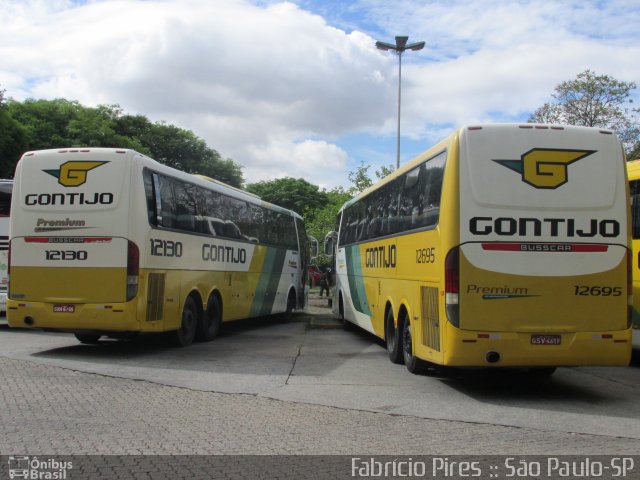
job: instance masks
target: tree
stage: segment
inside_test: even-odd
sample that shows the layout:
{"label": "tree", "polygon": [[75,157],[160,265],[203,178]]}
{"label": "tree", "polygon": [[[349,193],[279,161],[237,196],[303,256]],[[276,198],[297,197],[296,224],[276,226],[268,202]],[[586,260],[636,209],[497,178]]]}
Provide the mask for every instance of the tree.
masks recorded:
{"label": "tree", "polygon": [[111,106],[99,106],[96,108],[89,108],[83,107],[76,112],[75,117],[69,121],[65,131],[68,138],[68,145],[73,146],[104,147],[117,147],[134,149],[142,153],[146,153],[145,149],[138,139],[119,132],[118,116],[113,115],[113,111]]}
{"label": "tree", "polygon": [[578,74],[575,79],[562,82],[555,88],[551,102],[546,103],[532,114],[528,121],[538,123],[553,123],[605,128],[615,131],[625,146],[626,151],[630,151],[637,146],[640,136],[640,130],[637,115],[640,110],[632,108],[631,92],[636,88],[635,82],[625,82],[617,80],[607,75],[598,75],[588,69]]}
{"label": "tree", "polygon": [[327,201],[327,196],[326,192],[320,190],[318,186],[313,185],[301,178],[284,177],[279,179],[248,184],[246,190],[259,196],[266,201],[294,211],[302,215],[306,212],[305,221],[309,220],[315,210],[323,208]]}
{"label": "tree", "polygon": [[158,122],[149,125],[148,130],[142,133],[140,137],[140,143],[148,149],[152,158],[171,167],[182,170],[188,173],[194,173],[208,176],[238,188],[242,186],[244,180],[241,167],[230,159],[222,159],[217,151],[208,147],[205,141],[196,136],[192,131]]}
{"label": "tree", "polygon": [[12,178],[15,168],[15,164],[20,155],[27,149],[26,131],[10,116],[4,96],[5,91],[0,89],[0,178]]}
{"label": "tree", "polygon": [[348,174],[348,178],[352,185],[346,192],[352,196],[355,196],[365,190],[373,184],[373,182],[369,176],[368,173],[370,166],[365,164],[364,161],[361,161],[359,166],[353,171]]}
{"label": "tree", "polygon": [[12,100],[8,101],[8,110],[13,119],[23,127],[26,133],[29,150],[56,148],[72,146],[78,146],[71,143],[67,129],[70,122],[78,117],[78,113],[83,107],[77,102],[63,99],[41,100],[28,99],[22,102]]}
{"label": "tree", "polygon": [[326,193],[326,201],[323,207],[316,210],[311,214],[305,211],[305,223],[308,234],[317,238],[320,243],[320,250],[323,251],[322,243],[327,233],[337,228],[336,223],[336,215],[345,202],[351,199],[351,195],[344,191],[343,187],[337,187]]}
{"label": "tree", "polygon": [[395,167],[391,165],[387,166],[381,166],[375,173],[377,178],[380,180],[384,178],[389,175],[395,171]]}
{"label": "tree", "polygon": [[47,100],[28,99],[23,102],[9,101],[6,106],[6,112],[12,122],[0,116],[0,174],[5,175],[13,171],[21,153],[27,150],[82,146],[131,148],[150,156],[158,161],[183,171],[205,175],[239,188],[243,185],[242,167],[229,159],[222,159],[218,152],[208,147],[205,141],[197,137],[193,132],[161,122],[151,123],[147,117],[140,115],[126,115],[118,105],[101,105],[97,107],[84,107],[77,102],[63,99]]}
{"label": "tree", "polygon": [[[348,174],[349,180],[352,184],[346,192],[352,196],[355,196],[374,184],[373,180],[369,177],[368,172],[370,165],[366,165],[362,160],[359,166],[353,171]],[[375,173],[377,179],[380,180],[394,172],[395,168],[391,165],[387,166],[381,166]]]}

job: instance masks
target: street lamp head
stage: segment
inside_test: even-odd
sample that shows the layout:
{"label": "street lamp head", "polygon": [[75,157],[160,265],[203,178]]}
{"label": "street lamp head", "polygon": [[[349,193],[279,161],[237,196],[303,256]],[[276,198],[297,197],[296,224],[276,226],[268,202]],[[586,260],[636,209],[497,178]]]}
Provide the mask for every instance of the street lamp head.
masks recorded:
{"label": "street lamp head", "polygon": [[380,41],[377,41],[376,43],[376,47],[381,50],[385,51],[392,50],[396,50],[396,46],[392,44]]}
{"label": "street lamp head", "polygon": [[408,36],[395,36],[396,43],[395,45],[390,43],[380,41],[376,41],[376,47],[380,50],[387,51],[391,50],[395,52],[400,55],[406,50],[417,51],[423,49],[425,45],[425,41],[407,44]]}
{"label": "street lamp head", "polygon": [[425,45],[425,42],[423,41],[419,42],[418,42],[407,45],[406,46],[405,48],[413,51],[417,51],[423,49]]}
{"label": "street lamp head", "polygon": [[408,36],[397,36],[395,37],[396,43],[396,48],[398,51],[402,51],[406,48],[405,46],[408,40]]}

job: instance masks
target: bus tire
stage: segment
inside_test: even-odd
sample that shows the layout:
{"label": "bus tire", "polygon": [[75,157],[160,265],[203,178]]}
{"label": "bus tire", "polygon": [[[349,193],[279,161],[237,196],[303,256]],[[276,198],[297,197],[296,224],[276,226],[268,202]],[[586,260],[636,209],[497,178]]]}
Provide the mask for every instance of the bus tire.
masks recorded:
{"label": "bus tire", "polygon": [[206,311],[198,323],[195,340],[203,342],[212,340],[218,336],[222,321],[222,310],[219,299],[216,295],[211,296],[211,297]]}
{"label": "bus tire", "polygon": [[75,334],[74,334],[78,341],[83,344],[98,344],[101,337],[101,335],[99,334],[85,334],[77,333]]}
{"label": "bus tire", "polygon": [[400,318],[399,323],[402,330],[402,349],[403,359],[406,367],[412,374],[424,374],[428,368],[428,364],[422,360],[416,357],[413,353],[413,334],[412,325],[409,317],[405,310]]}
{"label": "bus tire", "polygon": [[395,327],[393,312],[391,308],[388,308],[385,320],[385,337],[387,352],[392,363],[397,364],[403,364],[403,355],[402,342],[399,329]]}
{"label": "bus tire", "polygon": [[345,319],[344,310],[344,306],[342,294],[341,292],[339,295],[339,306],[338,310],[339,314],[339,319],[342,323],[343,329],[346,331],[354,331],[355,329],[355,325],[351,322]]}
{"label": "bus tire", "polygon": [[290,322],[292,319],[293,313],[296,308],[296,297],[295,290],[291,289],[289,292],[286,306],[286,310],[283,314],[283,318],[284,322]]}
{"label": "bus tire", "polygon": [[180,327],[174,332],[174,342],[176,346],[183,347],[190,345],[193,341],[196,333],[198,322],[198,311],[196,303],[190,295],[186,300],[183,308]]}

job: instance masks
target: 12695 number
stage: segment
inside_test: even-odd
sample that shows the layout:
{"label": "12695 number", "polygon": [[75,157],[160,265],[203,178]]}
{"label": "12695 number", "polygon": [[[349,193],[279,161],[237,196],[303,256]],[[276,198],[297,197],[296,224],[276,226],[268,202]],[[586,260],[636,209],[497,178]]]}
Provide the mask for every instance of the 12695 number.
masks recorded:
{"label": "12695 number", "polygon": [[622,287],[600,286],[574,285],[574,295],[579,296],[610,296],[617,297],[622,295]]}

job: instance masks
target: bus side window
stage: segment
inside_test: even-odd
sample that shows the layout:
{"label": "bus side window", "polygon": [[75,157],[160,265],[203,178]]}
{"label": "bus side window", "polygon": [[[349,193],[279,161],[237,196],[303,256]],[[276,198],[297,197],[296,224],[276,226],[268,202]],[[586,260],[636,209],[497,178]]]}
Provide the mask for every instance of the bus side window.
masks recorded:
{"label": "bus side window", "polygon": [[404,175],[404,184],[401,199],[400,209],[401,223],[400,230],[409,230],[416,227],[416,223],[419,212],[419,200],[420,196],[419,181],[421,176],[421,172],[424,168],[423,165],[415,168]]}
{"label": "bus side window", "polygon": [[640,180],[635,180],[630,182],[631,202],[632,237],[635,239],[640,239]]}
{"label": "bus side window", "polygon": [[171,228],[175,228],[176,224],[176,205],[177,203],[175,193],[175,181],[168,177],[159,177],[161,204],[161,226]]}
{"label": "bus side window", "polygon": [[446,158],[446,152],[443,152],[426,162],[424,166],[424,176],[422,182],[422,192],[420,201],[421,217],[418,223],[422,227],[433,227],[438,223],[439,217],[440,202],[444,176],[444,166]]}
{"label": "bus side window", "polygon": [[153,174],[148,170],[143,170],[143,180],[144,184],[146,201],[147,205],[147,210],[148,220],[150,225],[157,226],[157,216],[156,197],[154,189],[153,180]]}
{"label": "bus side window", "polygon": [[176,221],[175,225],[178,229],[186,231],[196,231],[196,223],[195,219],[196,215],[196,186],[191,184],[175,181],[175,189],[174,189],[176,204]]}

